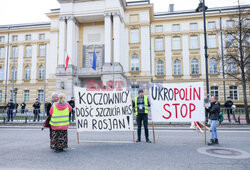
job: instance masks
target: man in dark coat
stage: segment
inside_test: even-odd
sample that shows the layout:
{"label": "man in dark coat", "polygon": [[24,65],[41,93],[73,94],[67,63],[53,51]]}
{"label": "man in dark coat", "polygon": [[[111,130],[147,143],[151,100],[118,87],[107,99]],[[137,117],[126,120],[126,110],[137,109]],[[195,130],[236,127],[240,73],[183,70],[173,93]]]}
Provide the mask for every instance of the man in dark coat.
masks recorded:
{"label": "man in dark coat", "polygon": [[231,97],[227,97],[227,101],[225,102],[224,107],[227,109],[228,121],[231,122],[230,116],[232,113],[232,107],[233,103],[231,99]]}
{"label": "man in dark coat", "polygon": [[132,100],[133,104],[133,108],[135,109],[137,125],[138,126],[137,130],[138,140],[137,138],[136,142],[141,142],[141,128],[142,122],[143,122],[145,134],[146,141],[147,143],[151,143],[150,139],[149,141],[148,123],[148,112],[150,105],[150,103],[147,97],[143,95],[145,94],[141,88],[138,92],[139,96],[137,98],[136,96],[133,102]]}
{"label": "man in dark coat", "polygon": [[72,108],[72,110],[69,114],[69,119],[70,121],[74,121],[75,116],[74,115],[75,102],[75,98],[73,97],[72,96],[70,101],[68,101],[69,104]]}
{"label": "man in dark coat", "polygon": [[15,108],[15,103],[14,105],[12,98],[6,106],[7,110],[7,122],[11,121],[9,120],[13,121],[13,111]]}
{"label": "man in dark coat", "polygon": [[24,114],[26,106],[26,103],[24,101],[21,105],[21,114]]}
{"label": "man in dark coat", "polygon": [[35,103],[33,105],[34,111],[33,109],[34,117],[33,123],[34,122],[35,122],[37,118],[38,122],[40,119],[40,114],[39,116],[40,112],[40,105],[41,105],[39,101],[38,102],[38,98],[37,98]]}
{"label": "man in dark coat", "polygon": [[207,110],[208,108],[210,122],[211,126],[210,125],[211,138],[210,143],[209,141],[208,145],[212,145],[220,143],[218,141],[217,131],[216,126],[218,122],[220,111],[220,105],[218,101],[217,97],[213,96],[211,98],[211,105],[210,107],[206,107]]}

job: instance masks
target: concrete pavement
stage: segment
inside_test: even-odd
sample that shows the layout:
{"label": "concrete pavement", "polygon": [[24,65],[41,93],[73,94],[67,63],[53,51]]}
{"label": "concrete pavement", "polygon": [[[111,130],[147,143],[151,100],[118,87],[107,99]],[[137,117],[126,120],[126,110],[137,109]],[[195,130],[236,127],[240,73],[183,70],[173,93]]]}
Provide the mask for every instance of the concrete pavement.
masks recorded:
{"label": "concrete pavement", "polygon": [[[240,160],[219,158],[202,154],[196,151],[199,148],[204,147],[204,135],[193,130],[169,129],[156,130],[156,144],[148,144],[144,142],[132,144],[132,132],[105,132],[101,133],[85,132],[80,132],[80,144],[77,144],[76,137],[76,133],[75,129],[69,129],[69,149],[61,153],[55,153],[49,149],[49,134],[48,129],[42,131],[37,127],[29,127],[25,128],[19,127],[14,127],[10,128],[2,127],[0,130],[0,152],[0,169],[86,169],[90,170],[101,169],[161,169],[221,169],[244,170],[250,169],[250,158]],[[220,144],[219,147],[224,148],[231,148],[243,150],[250,153],[249,141],[250,141],[250,130],[239,130],[241,131],[227,129],[219,131]],[[150,131],[150,136],[152,140],[152,131]]]}

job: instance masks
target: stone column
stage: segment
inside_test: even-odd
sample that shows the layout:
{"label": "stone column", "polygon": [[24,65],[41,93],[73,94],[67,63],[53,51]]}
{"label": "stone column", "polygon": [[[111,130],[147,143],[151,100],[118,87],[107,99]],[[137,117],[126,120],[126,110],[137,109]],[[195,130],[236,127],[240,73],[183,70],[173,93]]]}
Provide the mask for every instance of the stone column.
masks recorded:
{"label": "stone column", "polygon": [[70,61],[69,59],[69,64],[77,65],[76,64],[76,48],[75,50],[76,44],[76,33],[75,35],[76,29],[76,22],[77,22],[74,17],[69,17],[67,21],[67,54],[69,55]]}
{"label": "stone column", "polygon": [[113,14],[109,13],[105,13],[105,63],[111,63],[112,49],[112,26],[111,15]]}
{"label": "stone column", "polygon": [[64,17],[60,17],[59,22],[59,59],[58,64],[60,65],[64,65],[65,63],[65,58],[66,42],[66,28],[67,30],[66,25],[67,27],[66,22],[66,18]]}
{"label": "stone column", "polygon": [[120,29],[121,31],[121,23],[120,14],[118,13],[114,13],[113,15],[114,25],[113,23],[113,28],[114,32],[113,30],[114,42],[114,62],[116,63],[120,63],[120,59],[121,43],[121,38],[119,37],[121,37],[120,33],[121,35]]}

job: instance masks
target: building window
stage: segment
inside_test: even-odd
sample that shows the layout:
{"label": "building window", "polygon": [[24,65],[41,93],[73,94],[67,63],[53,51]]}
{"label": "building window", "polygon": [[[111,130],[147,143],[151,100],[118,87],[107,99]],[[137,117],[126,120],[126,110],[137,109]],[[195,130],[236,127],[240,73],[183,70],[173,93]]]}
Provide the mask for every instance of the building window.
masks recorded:
{"label": "building window", "polygon": [[247,33],[246,36],[246,46],[250,46],[250,33]]}
{"label": "building window", "polygon": [[236,63],[235,59],[231,58],[228,60],[228,73],[232,74],[236,73]]}
{"label": "building window", "polygon": [[198,36],[190,36],[190,49],[198,49]]}
{"label": "building window", "polygon": [[12,40],[13,42],[18,41],[18,36],[17,35],[13,35],[12,38]]}
{"label": "building window", "polygon": [[180,31],[180,25],[178,24],[174,24],[173,27],[173,31]]}
{"label": "building window", "polygon": [[227,34],[226,46],[229,47],[234,47],[235,46],[234,42],[234,38],[232,34]]}
{"label": "building window", "polygon": [[208,29],[215,29],[215,22],[208,22]]}
{"label": "building window", "polygon": [[2,102],[2,91],[0,89],[0,102]]}
{"label": "building window", "polygon": [[131,88],[132,99],[134,100],[134,98],[138,96],[139,86],[140,85],[132,85]]}
{"label": "building window", "polygon": [[4,47],[0,47],[0,58],[4,58],[5,52],[5,48]]}
{"label": "building window", "polygon": [[197,59],[193,59],[191,62],[191,74],[194,75],[198,75],[199,73],[199,63]]}
{"label": "building window", "polygon": [[29,34],[30,35],[26,35],[25,40],[27,41],[31,41],[31,35]]}
{"label": "building window", "polygon": [[163,38],[157,38],[156,37],[155,42],[156,51],[163,51],[163,46],[164,42],[163,44]]}
{"label": "building window", "polygon": [[26,46],[25,49],[25,57],[31,57],[31,52],[32,46]]}
{"label": "building window", "polygon": [[229,88],[230,96],[232,100],[238,100],[238,90],[237,86],[230,86]]}
{"label": "building window", "polygon": [[157,63],[156,70],[157,68],[156,73],[159,77],[160,76],[164,75],[164,65],[163,61],[159,60],[158,62],[157,60]]}
{"label": "building window", "polygon": [[156,25],[155,28],[155,32],[163,32],[163,26],[161,25]]}
{"label": "building window", "polygon": [[18,56],[18,47],[14,46],[12,48],[12,56],[13,58],[17,58]]}
{"label": "building window", "polygon": [[216,48],[217,47],[216,44],[216,35],[208,35],[208,48]]}
{"label": "building window", "polygon": [[233,28],[234,26],[234,21],[227,21],[227,27],[229,28]]}
{"label": "building window", "polygon": [[193,31],[197,30],[198,29],[197,24],[198,23],[191,23],[190,26],[190,30]]}
{"label": "building window", "polygon": [[12,67],[11,76],[12,81],[13,80],[17,80],[17,69],[14,65],[14,67]]}
{"label": "building window", "polygon": [[39,77],[38,75],[39,79],[44,79],[45,74],[45,70],[44,66],[40,66],[39,69]]}
{"label": "building window", "polygon": [[181,61],[177,59],[177,60],[174,61],[174,75],[181,75]]}
{"label": "building window", "polygon": [[180,37],[173,37],[173,50],[180,50],[181,48],[181,46]]}
{"label": "building window", "polygon": [[219,87],[217,86],[211,86],[210,91],[211,89],[211,96],[215,96],[215,97],[219,98]]}
{"label": "building window", "polygon": [[29,102],[29,90],[24,90],[24,96],[23,94],[24,98],[23,101],[25,102]]}
{"label": "building window", "polygon": [[30,67],[28,66],[26,67],[25,68],[25,80],[30,80]]}
{"label": "building window", "polygon": [[130,32],[130,43],[139,43],[139,29],[131,29]]}
{"label": "building window", "polygon": [[40,34],[39,36],[39,40],[44,40],[45,38],[45,34]]}
{"label": "building window", "polygon": [[0,36],[0,43],[3,43],[5,38],[4,36]]}
{"label": "building window", "polygon": [[1,66],[0,68],[0,81],[3,80],[4,76],[3,68]]}
{"label": "building window", "polygon": [[40,57],[44,57],[46,55],[45,46],[46,45],[39,45],[39,55]]}
{"label": "building window", "polygon": [[209,61],[209,73],[212,74],[217,74],[218,73],[217,70],[217,60],[213,58],[212,57]]}
{"label": "building window", "polygon": [[139,72],[139,56],[137,55],[132,55],[131,58],[131,71],[134,72]]}
{"label": "building window", "polygon": [[250,58],[248,58],[248,73],[250,73]]}
{"label": "building window", "polygon": [[250,19],[247,19],[246,22],[246,26],[250,26]]}
{"label": "building window", "polygon": [[[102,65],[102,59],[100,55],[101,55],[100,52],[95,52],[97,57],[96,62],[96,67],[98,67]],[[93,63],[93,52],[88,52],[89,60],[89,67],[92,67]]]}
{"label": "building window", "polygon": [[38,101],[41,102],[44,100],[44,91],[42,90],[38,90]]}

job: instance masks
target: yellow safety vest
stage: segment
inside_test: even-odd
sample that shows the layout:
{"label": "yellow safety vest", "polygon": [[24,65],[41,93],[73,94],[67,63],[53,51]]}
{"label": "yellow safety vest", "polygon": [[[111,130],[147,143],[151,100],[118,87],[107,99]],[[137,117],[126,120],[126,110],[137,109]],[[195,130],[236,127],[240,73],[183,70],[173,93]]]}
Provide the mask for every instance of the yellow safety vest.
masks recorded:
{"label": "yellow safety vest", "polygon": [[[148,114],[148,108],[149,110],[148,103],[148,99],[145,95],[144,97],[144,113]],[[138,114],[138,104],[137,103],[138,97],[135,97],[135,101],[134,99],[135,103],[135,112],[137,116]]]}
{"label": "yellow safety vest", "polygon": [[53,113],[50,121],[50,125],[55,126],[64,126],[69,125],[69,109],[68,107],[63,110],[58,110],[55,104],[53,104]]}

